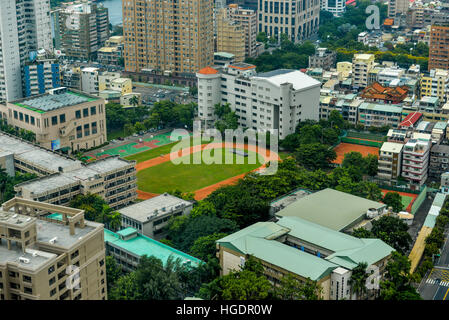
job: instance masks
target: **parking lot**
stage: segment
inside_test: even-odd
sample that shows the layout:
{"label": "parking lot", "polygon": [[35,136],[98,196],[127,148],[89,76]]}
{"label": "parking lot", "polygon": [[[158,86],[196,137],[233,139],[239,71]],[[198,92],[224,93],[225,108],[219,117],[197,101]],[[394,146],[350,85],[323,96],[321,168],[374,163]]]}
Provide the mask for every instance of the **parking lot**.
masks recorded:
{"label": "parking lot", "polygon": [[155,84],[141,83],[133,82],[133,92],[141,93],[142,100],[142,104],[147,105],[151,105],[159,101],[165,100],[169,100],[173,102],[185,104],[196,101],[189,93],[189,87],[179,87],[159,85]]}

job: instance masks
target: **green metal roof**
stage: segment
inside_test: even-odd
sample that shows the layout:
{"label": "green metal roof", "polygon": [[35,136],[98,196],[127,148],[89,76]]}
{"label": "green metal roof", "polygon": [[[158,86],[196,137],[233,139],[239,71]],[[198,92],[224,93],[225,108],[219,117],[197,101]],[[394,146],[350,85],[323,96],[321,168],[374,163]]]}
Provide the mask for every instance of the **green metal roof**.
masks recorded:
{"label": "green metal roof", "polygon": [[362,103],[359,107],[359,109],[370,110],[382,112],[400,113],[402,112],[402,108],[401,106],[393,105],[380,104],[368,103],[364,102],[366,103]]}
{"label": "green metal roof", "polygon": [[433,205],[441,207],[443,207],[444,202],[446,197],[446,194],[441,193],[437,193],[432,204]]}
{"label": "green metal roof", "polygon": [[117,232],[118,235],[122,235],[124,237],[130,236],[131,235],[138,231],[137,230],[133,228],[129,227],[124,229],[123,229]]}
{"label": "green metal roof", "polygon": [[[283,217],[277,222],[259,222],[216,241],[221,245],[245,255],[248,254],[296,274],[314,280],[318,280],[326,276],[336,268],[341,266],[350,270],[357,266],[361,262],[366,262],[370,265],[388,256],[394,249],[378,239],[359,239],[343,233],[327,228],[297,217]],[[322,248],[333,253],[327,257],[322,258],[275,240],[285,235]]]}
{"label": "green metal roof", "polygon": [[295,216],[334,230],[339,231],[346,229],[363,217],[366,213],[368,209],[373,208],[379,209],[386,206],[384,204],[328,188],[302,198],[276,213],[277,216]]}
{"label": "green metal roof", "polygon": [[120,248],[140,257],[144,255],[150,256],[154,256],[159,259],[165,264],[170,256],[176,259],[180,259],[182,263],[190,261],[193,266],[199,265],[202,261],[185,253],[175,249],[162,243],[138,233],[135,237],[125,240],[120,239],[120,233],[128,234],[137,230],[131,228],[127,228],[116,233],[106,229],[104,229],[104,237],[105,243],[110,243],[115,246]]}

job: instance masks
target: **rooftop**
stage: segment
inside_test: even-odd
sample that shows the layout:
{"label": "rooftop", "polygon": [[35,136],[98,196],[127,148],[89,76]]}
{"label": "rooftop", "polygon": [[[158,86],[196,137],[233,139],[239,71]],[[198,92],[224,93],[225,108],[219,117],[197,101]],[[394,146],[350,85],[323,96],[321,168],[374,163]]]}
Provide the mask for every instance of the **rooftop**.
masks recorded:
{"label": "rooftop", "polygon": [[118,210],[121,214],[132,218],[138,221],[143,222],[148,221],[150,217],[153,218],[169,213],[173,210],[177,210],[187,206],[191,205],[191,203],[182,199],[176,197],[166,193],[163,194],[144,201],[134,204]]}
{"label": "rooftop", "polygon": [[242,62],[238,62],[240,63],[232,63],[234,64],[227,66],[230,68],[238,69],[241,70],[245,70],[254,69],[257,67],[254,65]]}
{"label": "rooftop", "polygon": [[[220,245],[244,254],[249,254],[286,270],[315,281],[324,277],[340,266],[351,270],[360,262],[365,261],[369,264],[376,262],[389,255],[394,249],[377,239],[359,239],[324,227],[297,217],[283,217],[277,222],[259,222],[216,241]],[[280,238],[286,235],[328,250],[334,253],[325,258],[318,257],[281,242]]]}
{"label": "rooftop", "polygon": [[384,142],[380,150],[380,151],[387,152],[397,153],[401,152],[402,148],[403,148],[403,144],[399,143],[388,142]]}
{"label": "rooftop", "polygon": [[36,166],[43,167],[54,172],[58,172],[61,167],[63,170],[81,168],[81,161],[72,159],[67,157],[64,157],[47,150],[39,148],[34,148],[36,149],[14,155],[17,158],[35,164]]}
{"label": "rooftop", "polygon": [[26,108],[39,113],[43,113],[54,110],[69,106],[72,106],[85,103],[87,102],[94,101],[98,99],[91,96],[86,95],[80,92],[76,92],[71,90],[67,90],[66,92],[57,94],[51,94],[47,93],[29,98],[21,99],[16,101],[10,102],[15,105]]}
{"label": "rooftop", "polygon": [[378,210],[386,206],[381,203],[369,200],[343,192],[328,188],[300,199],[275,214],[281,217],[291,216],[298,217],[334,230],[340,231],[349,227],[354,223],[365,215],[369,209],[374,208]]}
{"label": "rooftop", "polygon": [[422,118],[423,114],[418,112],[413,112],[409,114],[405,117],[405,119],[398,125],[401,127],[405,126],[408,127],[415,125],[418,121]]}
{"label": "rooftop", "polygon": [[206,67],[202,69],[197,73],[204,74],[217,74],[218,72],[219,71],[211,67]]}
{"label": "rooftop", "polygon": [[294,90],[301,90],[307,88],[313,87],[317,87],[321,86],[321,82],[297,70],[289,69],[281,69],[263,73],[261,73],[252,78],[258,78],[266,80],[271,83],[278,87],[283,84],[288,83],[292,83]]}
{"label": "rooftop", "polygon": [[[165,264],[170,256],[176,259],[180,259],[183,262],[191,262],[194,266],[198,266],[202,261],[185,253],[175,249],[160,242],[140,234],[134,229],[136,233],[135,237],[127,240],[122,240],[118,234],[104,228],[104,237],[105,243],[108,243],[114,246],[125,250],[139,257],[145,255],[150,256],[154,256],[159,259]],[[129,230],[125,232],[128,233],[133,230]],[[126,229],[132,229],[131,227]]]}
{"label": "rooftop", "polygon": [[370,110],[383,112],[400,113],[402,112],[402,108],[401,106],[386,104],[376,104],[364,102],[365,103],[360,104],[359,109],[366,110]]}

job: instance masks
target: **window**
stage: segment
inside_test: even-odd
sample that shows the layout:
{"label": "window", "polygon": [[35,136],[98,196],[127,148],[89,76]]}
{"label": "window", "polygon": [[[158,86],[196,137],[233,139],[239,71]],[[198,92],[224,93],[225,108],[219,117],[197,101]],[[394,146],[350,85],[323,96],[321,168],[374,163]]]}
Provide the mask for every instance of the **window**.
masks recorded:
{"label": "window", "polygon": [[76,119],[80,119],[81,117],[81,112],[82,111],[78,110],[74,113],[76,113]]}
{"label": "window", "polygon": [[88,117],[89,116],[89,112],[88,108],[84,108],[86,109],[83,109],[83,117]]}
{"label": "window", "polygon": [[66,119],[65,114],[61,114],[59,117],[59,122],[61,123],[65,123]]}
{"label": "window", "polygon": [[88,136],[90,135],[89,124],[85,124],[84,127],[84,136]]}
{"label": "window", "polygon": [[100,267],[104,265],[104,260],[100,260],[100,261],[99,263]]}
{"label": "window", "polygon": [[30,120],[31,125],[35,125],[35,118],[32,116],[30,116],[30,118],[31,122]]}
{"label": "window", "polygon": [[55,277],[52,277],[49,281],[49,286],[50,286],[55,283],[56,280]]}
{"label": "window", "polygon": [[54,296],[56,293],[56,288],[52,289],[50,292],[50,296]]}
{"label": "window", "polygon": [[79,254],[79,250],[77,250],[71,254],[71,259],[72,259],[76,258]]}
{"label": "window", "polygon": [[55,271],[55,268],[56,267],[52,266],[48,268],[48,274],[50,274]]}
{"label": "window", "polygon": [[18,112],[16,111],[14,111],[14,118],[17,119],[18,119]]}
{"label": "window", "polygon": [[92,106],[90,109],[91,116],[92,115],[96,115],[96,106]]}
{"label": "window", "polygon": [[57,117],[58,116],[53,116],[51,119],[52,126],[53,125],[57,125],[58,124]]}
{"label": "window", "polygon": [[21,121],[25,120],[24,119],[23,113],[19,112],[19,120]]}
{"label": "window", "polygon": [[24,287],[24,293],[31,294],[32,294],[32,288],[26,287]]}

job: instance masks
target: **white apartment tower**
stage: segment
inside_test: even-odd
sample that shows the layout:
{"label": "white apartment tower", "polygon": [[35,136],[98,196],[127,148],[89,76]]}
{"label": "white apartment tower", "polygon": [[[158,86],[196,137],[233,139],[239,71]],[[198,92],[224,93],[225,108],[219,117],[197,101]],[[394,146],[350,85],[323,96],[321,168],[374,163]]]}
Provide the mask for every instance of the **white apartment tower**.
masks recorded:
{"label": "white apartment tower", "polygon": [[344,0],[321,0],[321,10],[327,11],[333,14],[334,16],[339,17],[343,15],[343,14],[346,10],[346,1]]}
{"label": "white apartment tower", "polygon": [[215,105],[219,103],[224,104],[229,103],[231,110],[236,113],[240,127],[249,129],[273,132],[273,128],[279,131],[279,138],[283,139],[288,135],[294,132],[296,125],[300,122],[308,119],[319,120],[320,82],[297,70],[283,69],[257,74],[254,65],[243,63],[235,63],[219,69],[208,67],[202,69],[197,73],[198,83],[198,113],[203,129],[213,128],[216,120],[214,113]]}
{"label": "white apartment tower", "polygon": [[0,101],[10,101],[22,98],[23,94],[22,85],[22,68],[30,52],[40,49],[52,50],[52,42],[50,18],[50,0],[1,0],[0,11]]}

